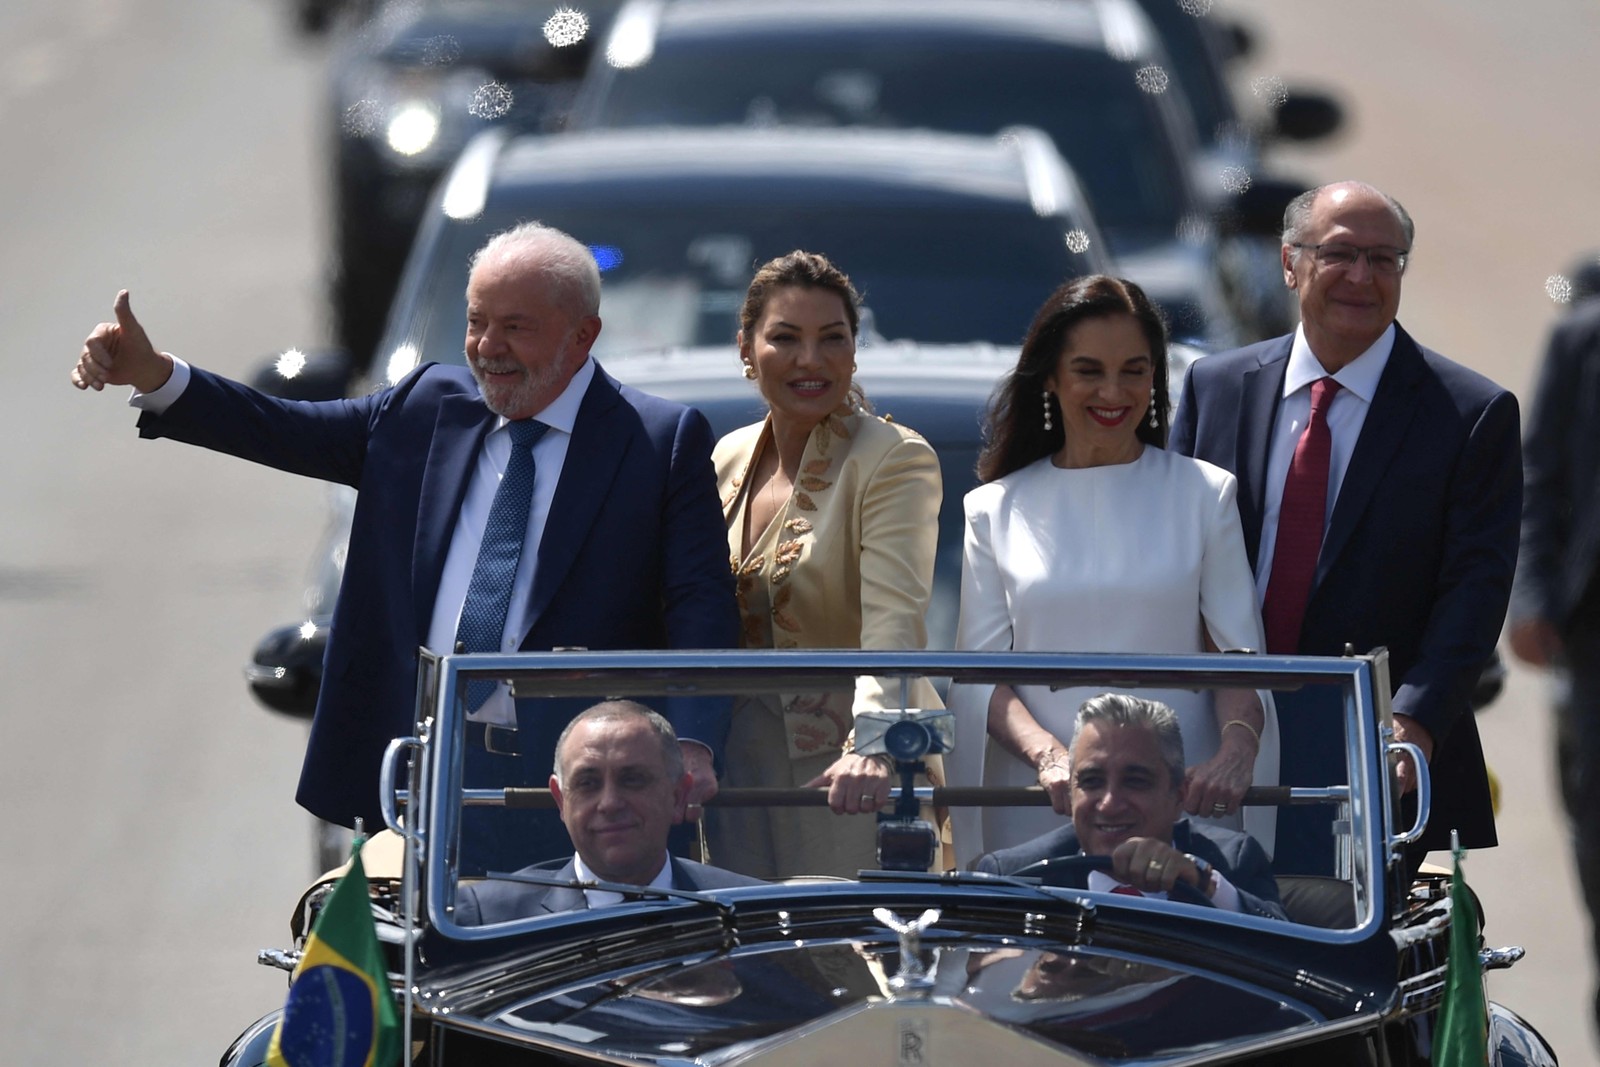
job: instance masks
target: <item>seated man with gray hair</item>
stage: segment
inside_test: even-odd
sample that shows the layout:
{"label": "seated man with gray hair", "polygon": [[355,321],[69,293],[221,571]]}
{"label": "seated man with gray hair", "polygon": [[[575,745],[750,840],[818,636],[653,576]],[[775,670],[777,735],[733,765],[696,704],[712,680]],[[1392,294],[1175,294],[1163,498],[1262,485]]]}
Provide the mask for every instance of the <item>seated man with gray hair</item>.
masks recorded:
{"label": "seated man with gray hair", "polygon": [[[1162,703],[1123,694],[1107,693],[1086,701],[1079,710],[1070,753],[1072,824],[1022,844],[979,857],[975,870],[1008,876],[1044,860],[1080,855],[1110,857],[1110,871],[1089,871],[1081,889],[1205,902],[1225,910],[1281,919],[1285,917],[1266,854],[1252,837],[1243,833],[1192,823],[1184,817],[1185,763],[1182,737],[1175,713]],[[1181,892],[1179,882],[1200,895]]]}
{"label": "seated man with gray hair", "polygon": [[[694,891],[760,884],[756,879],[668,855],[668,833],[682,811],[691,782],[674,729],[660,714],[632,700],[611,700],[594,705],[574,717],[559,736],[550,786],[562,821],[577,850],[573,858],[532,865],[509,876],[459,886],[454,917],[461,925],[479,925],[622,902],[622,894],[574,884],[597,881]],[[514,880],[526,877],[557,885]]]}

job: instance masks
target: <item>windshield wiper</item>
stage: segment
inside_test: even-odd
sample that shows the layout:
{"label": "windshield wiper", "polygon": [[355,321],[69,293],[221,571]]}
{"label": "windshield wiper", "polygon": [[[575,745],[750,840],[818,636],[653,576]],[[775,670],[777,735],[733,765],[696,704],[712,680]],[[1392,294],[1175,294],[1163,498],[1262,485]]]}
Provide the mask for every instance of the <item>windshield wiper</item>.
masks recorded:
{"label": "windshield wiper", "polygon": [[684,899],[712,906],[725,916],[732,918],[734,907],[706,893],[667,887],[654,887],[600,880],[586,880],[562,878],[554,873],[547,875],[530,872],[501,872],[489,871],[484,878],[550,887],[559,887],[580,890],[594,889],[611,892],[633,899],[657,898]]}

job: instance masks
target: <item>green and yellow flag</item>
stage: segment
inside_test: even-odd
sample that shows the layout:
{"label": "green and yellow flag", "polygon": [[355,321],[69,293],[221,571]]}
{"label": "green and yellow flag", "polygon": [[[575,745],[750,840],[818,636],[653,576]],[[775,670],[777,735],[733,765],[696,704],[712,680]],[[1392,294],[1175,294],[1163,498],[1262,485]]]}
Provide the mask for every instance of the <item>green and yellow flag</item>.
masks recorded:
{"label": "green and yellow flag", "polygon": [[268,1067],[395,1067],[402,1039],[395,1005],[370,908],[368,886],[357,840],[350,867],[329,896],[316,921],[292,978],[282,1017],[271,1040],[267,1058]]}
{"label": "green and yellow flag", "polygon": [[1451,891],[1451,933],[1444,994],[1434,1036],[1432,1064],[1436,1067],[1484,1067],[1488,1061],[1488,1019],[1482,967],[1479,960],[1479,926],[1476,906],[1467,888],[1462,870],[1464,850],[1457,848],[1454,852],[1454,868]]}

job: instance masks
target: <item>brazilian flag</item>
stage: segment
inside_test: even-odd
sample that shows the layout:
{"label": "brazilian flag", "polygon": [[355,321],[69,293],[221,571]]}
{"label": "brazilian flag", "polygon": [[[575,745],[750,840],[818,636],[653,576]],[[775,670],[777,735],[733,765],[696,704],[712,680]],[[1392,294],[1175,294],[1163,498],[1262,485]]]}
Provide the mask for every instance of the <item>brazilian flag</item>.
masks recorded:
{"label": "brazilian flag", "polygon": [[318,916],[293,975],[284,1010],[270,1044],[267,1057],[268,1067],[395,1067],[402,1038],[370,908],[368,890],[358,839],[348,871],[338,882]]}
{"label": "brazilian flag", "polygon": [[1463,850],[1457,848],[1454,853],[1454,868],[1451,890],[1451,934],[1442,1006],[1438,1014],[1434,1037],[1432,1062],[1435,1067],[1484,1067],[1488,1061],[1488,1020],[1482,968],[1479,957],[1477,911],[1462,872]]}

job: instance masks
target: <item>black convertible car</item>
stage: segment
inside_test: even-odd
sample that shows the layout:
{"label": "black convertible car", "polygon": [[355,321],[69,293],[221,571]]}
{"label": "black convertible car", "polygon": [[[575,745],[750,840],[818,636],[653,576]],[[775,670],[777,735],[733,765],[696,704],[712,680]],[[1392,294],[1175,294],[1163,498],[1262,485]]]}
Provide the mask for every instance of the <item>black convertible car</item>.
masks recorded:
{"label": "black convertible car", "polygon": [[[1428,815],[1425,773],[1415,825],[1394,821],[1394,760],[1385,654],[1337,659],[1228,655],[1190,656],[816,652],[558,653],[425,657],[416,735],[391,745],[381,795],[392,830],[367,846],[372,904],[412,1063],[444,1067],[486,1064],[733,1065],[994,1063],[1061,1066],[1234,1064],[1255,1067],[1389,1067],[1430,1064],[1447,974],[1475,974],[1516,961],[1521,949],[1480,949],[1451,961],[1452,926],[1473,923],[1466,945],[1478,945],[1479,914],[1455,914],[1446,876],[1426,873],[1414,884],[1401,884],[1401,853]],[[1344,710],[1343,785],[1258,787],[1247,803],[1335,805],[1326,876],[1276,876],[1287,920],[1221,910],[1208,904],[1082,889],[1086,859],[999,875],[926,869],[903,844],[916,812],[880,818],[880,869],[849,879],[802,878],[702,893],[622,887],[624,903],[469,927],[456,921],[454,903],[474,859],[459,828],[474,808],[528,809],[549,802],[543,791],[462,782],[464,684],[473,677],[505,680],[531,701],[627,696],[648,703],[674,698],[848,689],[858,675],[948,678],[955,687],[1015,683],[1125,688],[1327,687]],[[1555,1054],[1523,1020],[1477,992],[1453,1003],[1483,1033],[1483,1063],[1553,1066]],[[884,749],[903,767],[950,744],[942,713],[888,708]],[[263,1064],[276,1014],[250,1027],[221,1060],[225,1067]],[[328,893],[325,885],[309,892],[292,925],[302,933]],[[976,790],[923,791],[933,803],[970,804]],[[353,1032],[371,1009],[358,997],[336,1021]],[[1037,801],[1037,791],[1014,791],[980,797],[985,803]],[[793,790],[739,802],[814,800]],[[292,969],[300,947],[262,959]]]}

